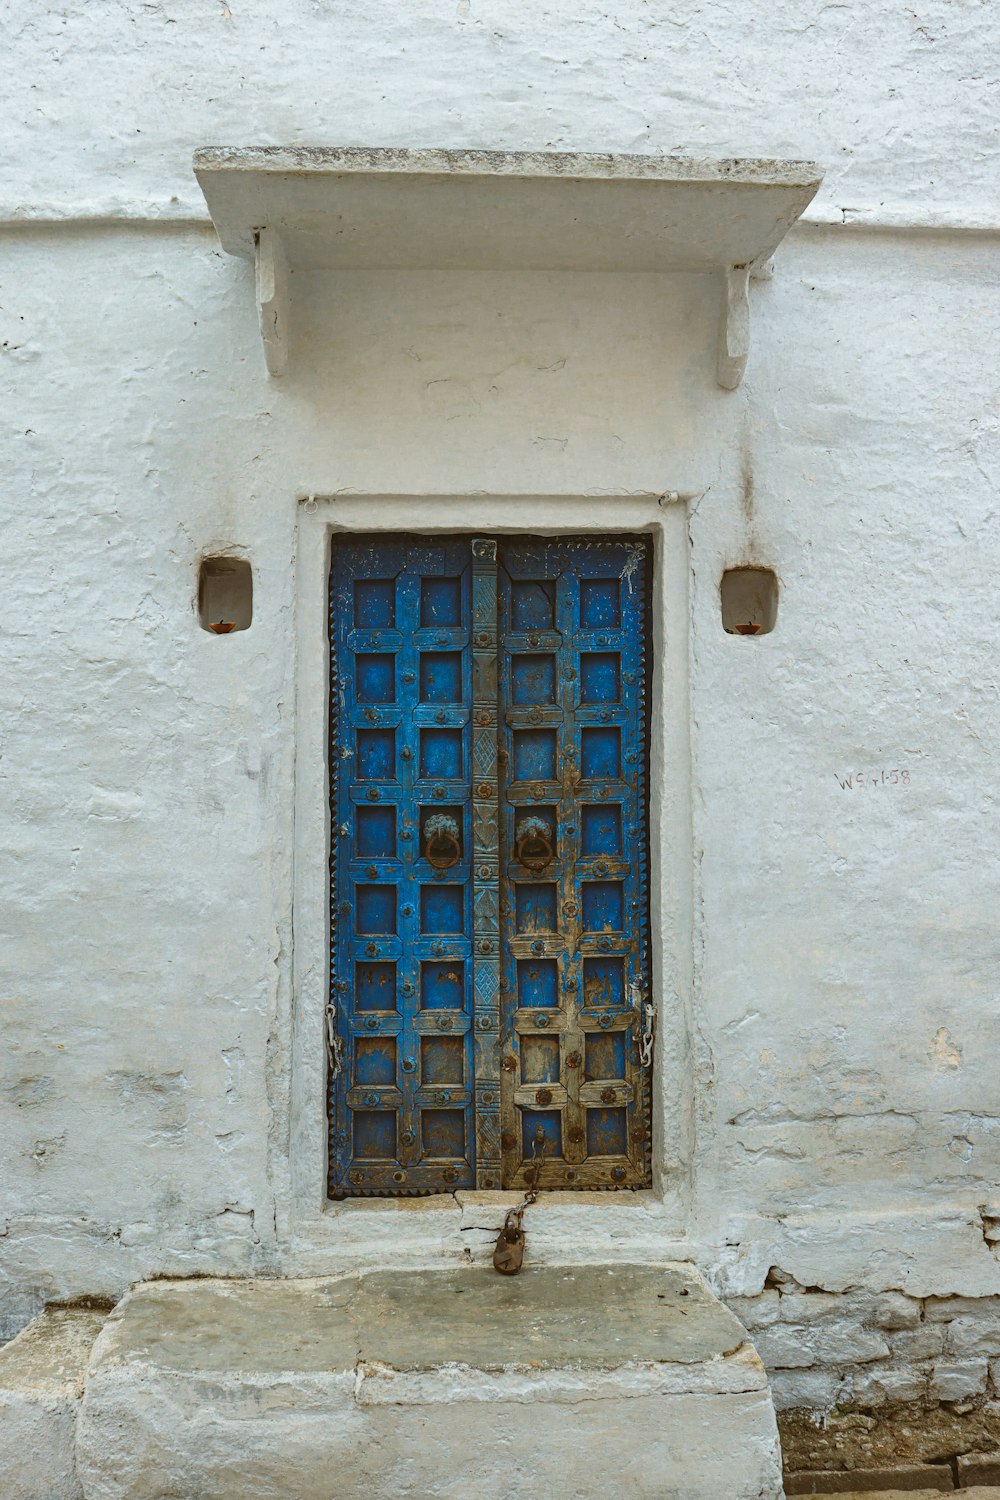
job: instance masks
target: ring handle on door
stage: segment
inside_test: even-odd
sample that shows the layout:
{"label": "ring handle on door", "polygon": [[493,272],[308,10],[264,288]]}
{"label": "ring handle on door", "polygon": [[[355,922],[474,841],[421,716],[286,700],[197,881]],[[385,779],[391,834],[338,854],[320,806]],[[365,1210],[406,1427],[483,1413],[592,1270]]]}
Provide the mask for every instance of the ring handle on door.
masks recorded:
{"label": "ring handle on door", "polygon": [[551,830],[543,820],[535,815],[522,820],[517,827],[515,842],[515,859],[527,869],[536,873],[544,870],[552,862],[554,855]]}
{"label": "ring handle on door", "polygon": [[458,823],[454,818],[444,814],[435,814],[428,818],[424,826],[424,836],[425,854],[428,861],[436,870],[446,870],[458,863],[461,857],[460,829]]}

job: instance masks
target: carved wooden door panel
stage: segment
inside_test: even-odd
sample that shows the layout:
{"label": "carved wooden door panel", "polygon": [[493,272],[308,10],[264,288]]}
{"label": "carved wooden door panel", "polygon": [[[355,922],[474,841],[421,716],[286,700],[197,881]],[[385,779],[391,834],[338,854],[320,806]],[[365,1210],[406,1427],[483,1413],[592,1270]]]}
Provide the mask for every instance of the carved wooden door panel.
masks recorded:
{"label": "carved wooden door panel", "polygon": [[472,1032],[471,747],[471,564],[467,542],[355,540],[335,546],[331,585],[332,966],[329,1022],[332,1062],[330,1189],[333,1195],[423,1193],[475,1186]]}
{"label": "carved wooden door panel", "polygon": [[640,1065],[639,1046],[648,987],[647,799],[648,543],[640,538],[593,541],[399,538],[355,538],[335,543],[330,591],[331,973],[328,1015],[331,1195],[413,1195],[467,1188],[522,1187],[536,1176],[545,1188],[637,1186],[650,1181],[648,1070]]}
{"label": "carved wooden door panel", "polygon": [[575,541],[531,539],[501,544],[500,661],[501,762],[506,772],[501,791],[502,1133],[504,1186],[524,1187],[538,1175],[543,1187],[644,1186],[649,1176],[648,1104],[638,1052],[644,998],[648,997],[647,788],[647,544],[640,540]]}

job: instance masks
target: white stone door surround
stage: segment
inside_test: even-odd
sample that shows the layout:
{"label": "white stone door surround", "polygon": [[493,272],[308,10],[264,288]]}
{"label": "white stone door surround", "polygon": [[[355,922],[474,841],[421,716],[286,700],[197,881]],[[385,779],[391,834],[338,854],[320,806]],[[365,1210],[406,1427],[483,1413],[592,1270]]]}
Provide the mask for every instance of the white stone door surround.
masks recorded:
{"label": "white stone door surround", "polygon": [[[360,532],[559,534],[645,532],[654,543],[652,712],[650,785],[652,957],[657,1020],[653,1109],[654,1188],[648,1193],[550,1194],[549,1212],[534,1214],[537,1226],[547,1226],[537,1243],[557,1258],[589,1258],[606,1252],[605,1233],[619,1252],[644,1260],[676,1253],[684,1231],[693,1124],[690,1070],[692,887],[688,695],[688,543],[686,502],[675,493],[573,495],[457,494],[378,495],[355,493],[297,496],[293,988],[286,1023],[290,1031],[287,1161],[273,1163],[288,1192],[279,1221],[292,1272],[397,1258],[412,1259],[471,1248],[460,1221],[511,1195],[462,1193],[428,1200],[326,1200],[326,1071],[325,1020],[329,949],[328,910],[327,696],[328,690],[327,591],[331,546],[336,535]],[[277,1131],[272,1151],[285,1154]]]}

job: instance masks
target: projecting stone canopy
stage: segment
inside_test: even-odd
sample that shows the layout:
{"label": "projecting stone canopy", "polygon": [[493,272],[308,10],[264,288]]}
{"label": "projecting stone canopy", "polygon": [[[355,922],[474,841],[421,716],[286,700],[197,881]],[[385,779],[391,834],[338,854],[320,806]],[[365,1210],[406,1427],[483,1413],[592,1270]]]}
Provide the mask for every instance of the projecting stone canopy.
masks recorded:
{"label": "projecting stone canopy", "polygon": [[295,273],[320,269],[490,269],[713,272],[724,281],[716,376],[721,387],[734,390],[743,378],[749,346],[749,281],[771,275],[770,257],[820,186],[821,172],[813,162],[525,151],[466,151],[294,146],[207,148],[195,152],[194,168],[225,250],[255,260],[258,315],[268,373],[278,377],[287,369],[289,313]]}

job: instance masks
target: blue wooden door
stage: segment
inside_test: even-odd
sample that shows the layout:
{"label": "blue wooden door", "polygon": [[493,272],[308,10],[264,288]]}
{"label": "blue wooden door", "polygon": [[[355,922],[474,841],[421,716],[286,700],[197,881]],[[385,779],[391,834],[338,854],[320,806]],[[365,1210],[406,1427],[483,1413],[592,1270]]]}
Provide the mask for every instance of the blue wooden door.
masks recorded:
{"label": "blue wooden door", "polygon": [[476,1186],[615,1187],[649,1182],[648,1075],[638,1054],[648,989],[647,800],[648,545],[641,538],[587,542],[400,537],[353,539],[335,544],[331,580],[331,974],[328,1031],[330,1071],[330,1194],[422,1194]]}

